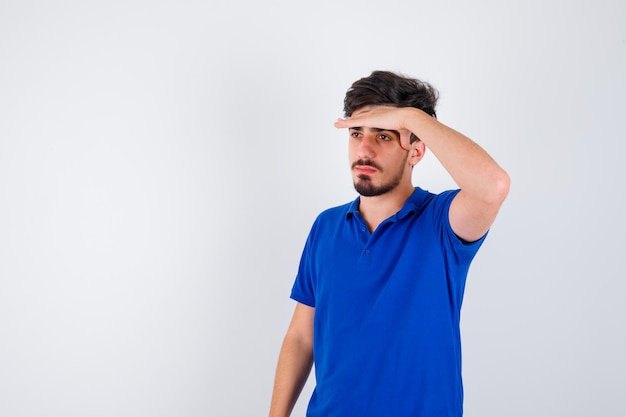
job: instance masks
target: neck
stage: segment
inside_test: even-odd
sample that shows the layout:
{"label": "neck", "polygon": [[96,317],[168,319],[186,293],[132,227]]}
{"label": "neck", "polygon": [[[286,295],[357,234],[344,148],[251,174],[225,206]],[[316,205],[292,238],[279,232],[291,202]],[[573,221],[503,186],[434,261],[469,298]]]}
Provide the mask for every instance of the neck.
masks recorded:
{"label": "neck", "polygon": [[405,183],[404,185],[400,185],[393,190],[382,195],[371,197],[360,196],[359,211],[371,233],[375,230],[382,221],[397,213],[403,206],[406,201],[414,191],[414,187],[409,183]]}

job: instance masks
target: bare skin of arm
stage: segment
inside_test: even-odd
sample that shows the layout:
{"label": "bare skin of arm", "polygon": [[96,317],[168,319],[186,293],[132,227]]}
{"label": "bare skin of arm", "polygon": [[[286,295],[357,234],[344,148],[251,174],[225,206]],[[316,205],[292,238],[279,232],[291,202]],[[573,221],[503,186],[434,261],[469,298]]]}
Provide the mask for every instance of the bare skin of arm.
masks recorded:
{"label": "bare skin of arm", "polygon": [[280,353],[276,372],[269,416],[273,417],[289,417],[296,402],[307,380],[313,365],[313,321],[315,309],[298,302],[290,324],[285,336]]}
{"label": "bare skin of arm", "polygon": [[[410,152],[420,146],[431,150],[459,187],[461,191],[457,194],[451,205],[449,215],[450,223],[457,236],[467,241],[475,241],[482,237],[491,226],[509,190],[510,180],[508,174],[477,144],[462,134],[445,125],[419,109],[413,108],[401,108],[385,106],[374,106],[364,109],[360,109],[347,119],[338,119],[335,124],[336,128],[372,127],[398,131],[401,137],[400,146]],[[420,140],[410,144],[410,133],[415,134]]]}

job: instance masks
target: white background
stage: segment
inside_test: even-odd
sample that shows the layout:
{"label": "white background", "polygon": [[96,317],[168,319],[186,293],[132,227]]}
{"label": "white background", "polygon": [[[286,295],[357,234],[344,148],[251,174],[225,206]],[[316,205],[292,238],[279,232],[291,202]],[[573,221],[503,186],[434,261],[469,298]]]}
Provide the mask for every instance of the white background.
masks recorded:
{"label": "white background", "polygon": [[[626,134],[626,3],[620,0],[570,1],[352,1],[333,4],[268,1],[3,1],[0,5],[0,416],[262,416],[267,413],[278,351],[294,305],[288,298],[301,250],[312,221],[321,210],[354,199],[347,162],[347,135],[331,125],[341,115],[343,95],[351,83],[377,69],[397,71],[429,81],[440,90],[439,120],[475,139],[508,171],[513,181],[510,195],[470,271],[462,312],[466,417],[623,416],[626,387],[624,284],[624,158]],[[415,170],[414,183],[435,192],[455,186],[430,153]],[[302,417],[312,385],[308,384],[294,414]]]}

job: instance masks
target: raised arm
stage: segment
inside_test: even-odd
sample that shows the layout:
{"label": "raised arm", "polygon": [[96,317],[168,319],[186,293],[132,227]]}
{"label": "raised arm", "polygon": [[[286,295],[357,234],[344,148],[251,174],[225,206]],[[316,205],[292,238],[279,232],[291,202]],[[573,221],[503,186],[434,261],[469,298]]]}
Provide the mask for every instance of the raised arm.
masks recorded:
{"label": "raised arm", "polygon": [[[451,226],[457,236],[467,241],[475,241],[484,235],[492,224],[500,207],[508,193],[510,181],[507,173],[477,144],[462,134],[446,126],[421,110],[414,108],[400,108],[385,106],[376,106],[355,113],[353,117],[346,119],[339,119],[334,125],[339,128],[362,127],[372,127],[399,131],[401,135],[401,146],[410,151],[415,147],[424,146],[431,150],[459,187],[461,191],[457,195],[451,205],[449,216]],[[421,140],[410,144],[409,142],[410,132]]]}
{"label": "raised arm", "polygon": [[274,384],[269,417],[289,417],[296,402],[309,376],[313,362],[313,328],[314,308],[298,303],[283,342],[279,357]]}

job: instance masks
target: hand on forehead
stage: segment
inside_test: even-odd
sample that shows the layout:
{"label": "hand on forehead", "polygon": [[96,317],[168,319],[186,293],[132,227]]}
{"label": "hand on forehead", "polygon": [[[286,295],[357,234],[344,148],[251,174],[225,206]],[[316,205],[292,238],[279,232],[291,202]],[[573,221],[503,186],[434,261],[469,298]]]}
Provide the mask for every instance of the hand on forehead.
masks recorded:
{"label": "hand on forehead", "polygon": [[344,119],[340,118],[335,122],[335,127],[340,128],[357,128],[355,127],[378,129],[394,131],[399,133],[401,141],[401,146],[407,150],[411,148],[410,140],[411,132],[406,129],[404,121],[407,109],[389,106],[367,106],[359,109],[352,113],[350,117]]}

